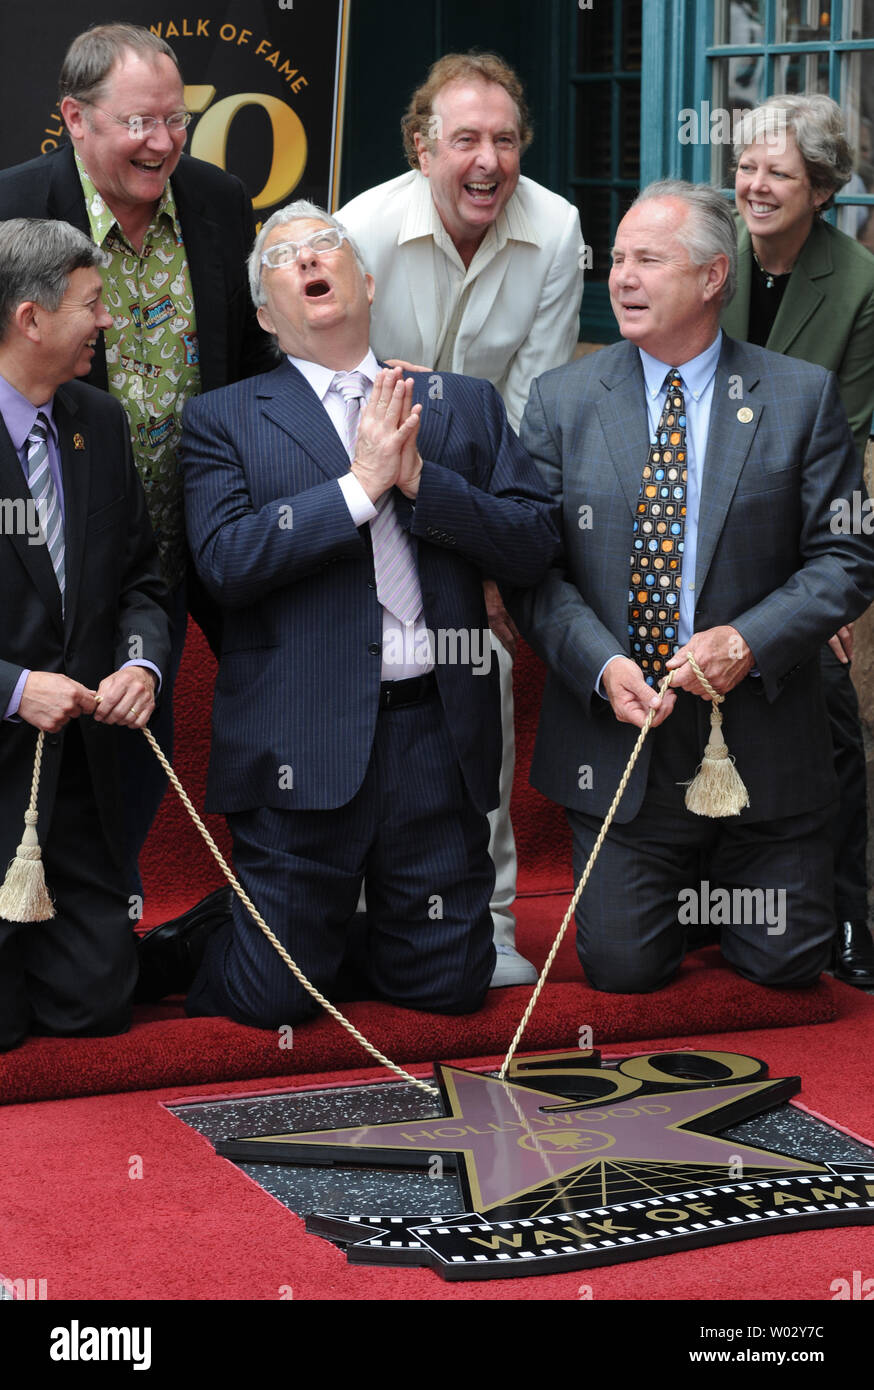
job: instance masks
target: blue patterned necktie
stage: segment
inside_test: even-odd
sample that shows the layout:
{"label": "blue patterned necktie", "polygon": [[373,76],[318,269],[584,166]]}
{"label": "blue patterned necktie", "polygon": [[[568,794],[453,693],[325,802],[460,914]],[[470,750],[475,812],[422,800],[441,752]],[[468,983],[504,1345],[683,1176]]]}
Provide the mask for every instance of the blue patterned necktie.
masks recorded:
{"label": "blue patterned necktie", "polygon": [[63,519],[58,492],[50,469],[48,443],[48,423],[45,415],[40,411],[26,440],[28,484],[39,514],[42,530],[60,590],[63,608],[65,585],[65,543]]}
{"label": "blue patterned necktie", "polygon": [[685,530],[687,467],[686,415],[680,370],[672,368],[666,379],[667,393],[658,428],[644,467],[634,525],[630,570],[629,607],[629,631],[632,658],[638,663],[648,684],[654,686],[666,674],[666,664],[679,648],[680,589]]}

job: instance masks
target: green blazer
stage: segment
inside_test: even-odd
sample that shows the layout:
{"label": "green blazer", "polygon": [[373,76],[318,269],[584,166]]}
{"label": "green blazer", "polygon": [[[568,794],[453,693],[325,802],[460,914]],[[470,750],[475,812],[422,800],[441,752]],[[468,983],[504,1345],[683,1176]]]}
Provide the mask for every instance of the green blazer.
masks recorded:
{"label": "green blazer", "polygon": [[[863,459],[874,411],[874,255],[854,240],[822,220],[816,219],[791,275],[777,316],[765,347],[824,367],[836,373],[841,398],[847,412],[859,455]],[[738,218],[738,286],[734,297],[721,316],[725,333],[739,340],[747,340],[753,256],[750,235],[742,219]]]}

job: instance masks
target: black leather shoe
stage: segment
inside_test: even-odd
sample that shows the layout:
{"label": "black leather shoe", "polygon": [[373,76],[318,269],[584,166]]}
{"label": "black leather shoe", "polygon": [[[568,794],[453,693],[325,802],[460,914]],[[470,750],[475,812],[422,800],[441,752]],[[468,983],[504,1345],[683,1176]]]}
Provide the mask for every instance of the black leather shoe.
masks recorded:
{"label": "black leather shoe", "polygon": [[866,921],[843,921],[838,926],[835,941],[833,974],[836,978],[846,983],[865,989],[874,989],[874,944]]}
{"label": "black leather shoe", "polygon": [[172,994],[185,994],[193,980],[204,954],[208,939],[219,928],[231,920],[233,890],[228,886],[215,891],[179,917],[157,926],[138,939],[137,945],[140,973],[134,996],[134,1002],[154,1002]]}

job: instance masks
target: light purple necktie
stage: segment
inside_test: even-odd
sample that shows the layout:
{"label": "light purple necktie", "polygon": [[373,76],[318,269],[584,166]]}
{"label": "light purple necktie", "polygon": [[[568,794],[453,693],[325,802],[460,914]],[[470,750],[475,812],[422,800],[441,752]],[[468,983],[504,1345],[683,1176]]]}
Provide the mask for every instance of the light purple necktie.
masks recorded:
{"label": "light purple necktie", "polygon": [[40,411],[26,440],[27,455],[28,484],[37,508],[44,536],[60,590],[63,611],[65,584],[65,543],[63,517],[57,490],[50,468],[47,438],[48,426],[46,416]]}
{"label": "light purple necktie", "polygon": [[[376,501],[377,515],[370,523],[378,601],[405,625],[413,624],[422,612],[422,599],[418,576],[408,537],[398,521],[390,488]],[[344,400],[346,442],[350,458],[354,458],[360,414],[367,380],[361,372],[336,373],[331,384]]]}

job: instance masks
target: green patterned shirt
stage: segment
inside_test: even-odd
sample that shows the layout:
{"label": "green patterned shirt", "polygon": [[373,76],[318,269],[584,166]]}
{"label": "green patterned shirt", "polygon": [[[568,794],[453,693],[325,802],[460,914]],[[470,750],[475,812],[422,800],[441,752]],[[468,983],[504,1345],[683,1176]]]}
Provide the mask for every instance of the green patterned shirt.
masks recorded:
{"label": "green patterned shirt", "polygon": [[139,254],[130,244],[76,155],[93,240],[110,256],[110,263],[103,271],[105,305],[113,317],[113,326],[104,331],[109,391],[123,405],[129,422],[135,463],[142,480],[165,580],[172,590],[182,581],[185,571],[185,539],[181,474],[177,451],[181,435],[181,414],[185,401],[200,392],[198,341],[190,274],[175,203],[169,180]]}

